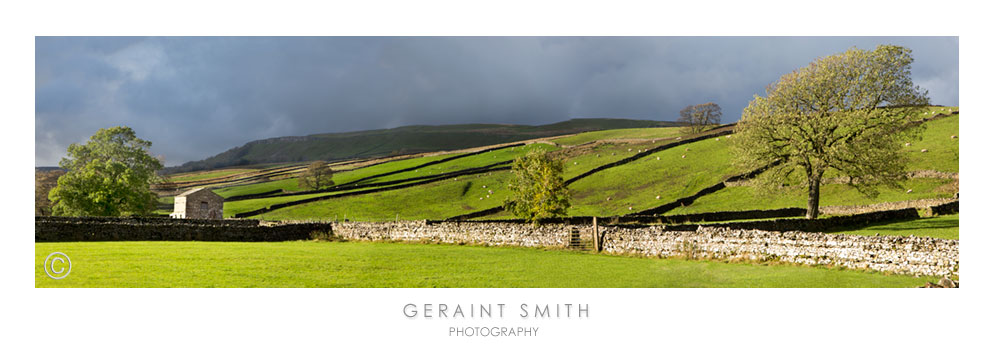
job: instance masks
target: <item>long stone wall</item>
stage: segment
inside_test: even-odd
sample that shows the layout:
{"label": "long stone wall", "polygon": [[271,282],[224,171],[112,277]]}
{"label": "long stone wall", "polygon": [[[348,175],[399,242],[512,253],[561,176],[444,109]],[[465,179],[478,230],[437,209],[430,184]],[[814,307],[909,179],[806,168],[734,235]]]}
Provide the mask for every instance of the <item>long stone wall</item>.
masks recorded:
{"label": "long stone wall", "polygon": [[[600,226],[599,231],[603,252],[611,254],[637,255],[651,257],[666,257],[682,255],[728,259],[742,258],[757,261],[774,260],[799,264],[840,266],[853,269],[865,269],[913,275],[948,276],[958,275],[958,241],[921,237],[861,236],[800,232],[780,232],[753,230],[733,230],[725,228],[701,227],[695,231],[671,231],[662,226],[639,227],[627,226]],[[414,222],[362,223],[353,222],[333,224],[332,229],[337,236],[352,240],[393,241],[463,244],[483,244],[495,246],[553,247],[566,247],[570,228],[580,229],[582,234],[590,234],[593,226],[543,225],[537,227],[519,223],[503,223],[453,222],[431,223],[418,221]]]}
{"label": "long stone wall", "polygon": [[142,218],[82,218],[60,217],[36,217],[35,226],[35,242],[96,241],[228,241],[249,242],[303,240],[309,239],[312,232],[329,230],[329,225],[321,223],[305,223],[268,226],[259,225],[259,221],[203,220]]}

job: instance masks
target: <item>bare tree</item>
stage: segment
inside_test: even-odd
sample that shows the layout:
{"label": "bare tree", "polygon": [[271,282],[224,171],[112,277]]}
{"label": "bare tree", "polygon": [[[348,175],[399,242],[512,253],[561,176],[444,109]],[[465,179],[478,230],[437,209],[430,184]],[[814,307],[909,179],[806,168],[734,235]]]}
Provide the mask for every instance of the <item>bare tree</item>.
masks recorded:
{"label": "bare tree", "polygon": [[690,105],[680,111],[678,122],[682,122],[687,124],[686,129],[691,133],[696,133],[707,130],[710,126],[719,124],[722,116],[722,112],[720,107],[717,103],[708,102],[710,103],[699,104],[694,106]]}
{"label": "bare tree", "polygon": [[308,165],[306,170],[301,173],[298,178],[299,186],[305,188],[314,190],[318,190],[330,187],[335,184],[332,178],[333,172],[331,168],[327,166],[325,162],[321,161],[316,161]]}

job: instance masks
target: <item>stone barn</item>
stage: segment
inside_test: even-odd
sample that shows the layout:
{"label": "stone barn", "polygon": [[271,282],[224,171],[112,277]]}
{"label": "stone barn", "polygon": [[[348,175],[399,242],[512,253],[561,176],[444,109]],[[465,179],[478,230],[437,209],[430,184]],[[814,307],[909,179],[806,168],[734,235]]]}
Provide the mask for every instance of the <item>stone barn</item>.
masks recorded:
{"label": "stone barn", "polygon": [[209,189],[201,188],[195,188],[174,197],[174,211],[169,217],[174,218],[203,219],[223,219],[223,210],[224,198],[218,195]]}

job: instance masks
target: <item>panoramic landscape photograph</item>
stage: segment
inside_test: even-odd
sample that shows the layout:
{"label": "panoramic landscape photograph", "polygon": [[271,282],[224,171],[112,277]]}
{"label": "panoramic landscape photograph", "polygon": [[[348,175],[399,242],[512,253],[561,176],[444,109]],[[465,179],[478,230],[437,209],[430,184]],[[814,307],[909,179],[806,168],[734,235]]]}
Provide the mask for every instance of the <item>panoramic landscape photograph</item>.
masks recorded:
{"label": "panoramic landscape photograph", "polygon": [[252,288],[959,288],[959,37],[661,37],[38,37],[34,38],[35,287]]}

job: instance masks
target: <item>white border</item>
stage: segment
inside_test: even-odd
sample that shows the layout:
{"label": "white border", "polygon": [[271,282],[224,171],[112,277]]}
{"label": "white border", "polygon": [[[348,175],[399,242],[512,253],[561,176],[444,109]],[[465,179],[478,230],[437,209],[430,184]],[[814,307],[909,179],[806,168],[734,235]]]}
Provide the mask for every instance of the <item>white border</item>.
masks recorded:
{"label": "white border", "polygon": [[[3,30],[3,120],[8,126],[1,133],[10,166],[3,176],[9,201],[3,210],[9,224],[0,253],[4,278],[2,320],[5,351],[38,350],[81,351],[268,351],[380,349],[455,350],[561,349],[612,350],[635,348],[658,351],[713,350],[863,351],[934,350],[957,351],[993,345],[984,340],[992,313],[992,235],[984,225],[993,195],[982,178],[991,168],[992,39],[987,34],[990,12],[967,3],[838,1],[805,5],[797,1],[693,3],[555,1],[551,2],[507,1],[474,4],[464,1],[386,1],[312,4],[256,2],[208,2],[183,0],[156,4],[131,1],[54,1],[5,3],[0,19]],[[30,208],[33,159],[33,35],[728,35],[960,35],[961,109],[967,111],[961,134],[963,206],[961,260],[961,290],[818,289],[435,289],[180,289],[83,289],[49,290],[34,288],[34,257]],[[401,305],[408,302],[479,303],[561,302],[566,300],[591,304],[591,320],[547,322],[536,339],[449,339],[442,334],[440,321],[413,322],[401,316]]]}

